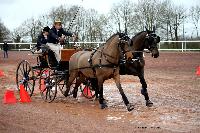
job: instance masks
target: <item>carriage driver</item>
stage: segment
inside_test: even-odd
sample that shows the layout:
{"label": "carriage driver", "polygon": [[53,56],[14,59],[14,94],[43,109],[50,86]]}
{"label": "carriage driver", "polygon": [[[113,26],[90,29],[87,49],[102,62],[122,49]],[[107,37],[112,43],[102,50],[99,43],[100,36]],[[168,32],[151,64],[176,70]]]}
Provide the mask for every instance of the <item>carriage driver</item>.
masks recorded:
{"label": "carriage driver", "polygon": [[75,35],[69,32],[65,31],[64,30],[62,27],[62,22],[58,20],[59,21],[55,21],[53,27],[50,29],[48,38],[47,47],[48,45],[50,49],[54,52],[57,62],[59,63],[61,59],[61,54],[60,54],[62,47],[60,44],[62,44],[64,42],[65,38],[63,35],[73,37],[73,39],[75,39]]}

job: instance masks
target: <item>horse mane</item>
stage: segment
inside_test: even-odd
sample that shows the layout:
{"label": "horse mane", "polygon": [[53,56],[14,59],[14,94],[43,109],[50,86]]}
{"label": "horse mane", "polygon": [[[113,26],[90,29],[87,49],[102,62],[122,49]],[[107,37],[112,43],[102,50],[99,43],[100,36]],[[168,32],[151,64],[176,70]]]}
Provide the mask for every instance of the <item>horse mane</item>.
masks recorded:
{"label": "horse mane", "polygon": [[118,33],[120,32],[118,32],[114,34],[107,39],[105,43],[102,47],[106,45],[107,44],[109,44],[113,37],[120,34]]}
{"label": "horse mane", "polygon": [[145,32],[147,31],[142,31],[138,33],[133,37],[132,38],[132,39],[136,38],[136,37]]}
{"label": "horse mane", "polygon": [[106,43],[112,38],[116,35],[120,34],[118,33],[113,34],[111,37],[109,37],[106,42]]}

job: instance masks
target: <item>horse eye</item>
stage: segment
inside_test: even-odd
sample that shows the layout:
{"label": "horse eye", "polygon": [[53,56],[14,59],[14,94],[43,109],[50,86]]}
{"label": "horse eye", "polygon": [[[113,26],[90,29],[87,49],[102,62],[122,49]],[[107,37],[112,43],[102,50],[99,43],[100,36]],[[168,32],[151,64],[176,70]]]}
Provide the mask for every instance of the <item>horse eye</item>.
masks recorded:
{"label": "horse eye", "polygon": [[153,42],[154,40],[154,38],[153,37],[149,37],[149,42]]}

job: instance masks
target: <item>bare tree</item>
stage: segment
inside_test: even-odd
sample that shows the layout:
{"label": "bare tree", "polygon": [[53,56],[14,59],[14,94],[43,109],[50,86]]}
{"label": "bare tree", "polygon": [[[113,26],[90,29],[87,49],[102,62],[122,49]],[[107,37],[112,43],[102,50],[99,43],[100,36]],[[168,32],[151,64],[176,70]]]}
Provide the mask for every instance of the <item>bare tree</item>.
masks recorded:
{"label": "bare tree", "polygon": [[38,35],[41,31],[42,30],[41,23],[39,20],[32,18],[30,19],[28,19],[28,20],[24,22],[24,27],[25,25],[24,29],[27,29],[25,31],[25,35],[29,35],[31,38],[32,42],[36,42]]}
{"label": "bare tree", "polygon": [[200,19],[200,6],[198,5],[194,6],[192,6],[190,10],[190,12],[192,20],[193,23],[196,31],[196,33],[197,39],[199,37],[198,32],[199,23]]}
{"label": "bare tree", "polygon": [[96,10],[92,9],[90,9],[86,11],[85,14],[85,27],[86,37],[88,41],[97,41],[97,37],[98,38],[101,31],[100,32],[101,25],[99,21],[100,21],[99,15]]}
{"label": "bare tree", "polygon": [[78,16],[77,19],[74,24],[75,25],[73,30],[78,32],[79,34],[79,39],[82,41],[103,41],[107,33],[105,32],[108,19],[105,15],[101,14],[100,14],[94,9],[90,9],[86,10],[83,8],[81,8]]}
{"label": "bare tree", "polygon": [[20,26],[14,30],[13,34],[13,38],[16,39],[17,37],[20,38],[18,37],[25,38],[30,37],[31,41],[32,42],[36,42],[38,36],[42,29],[42,25],[41,21],[34,18],[31,18],[26,20],[20,25],[22,26]]}
{"label": "bare tree", "polygon": [[20,28],[19,27],[15,29],[14,30],[12,33],[12,38],[14,42],[19,43],[20,42],[22,37],[24,36]]}
{"label": "bare tree", "polygon": [[47,16],[45,18],[50,21],[50,22],[52,25],[55,20],[59,20],[62,21],[63,27],[65,27],[69,28],[70,22],[71,24],[73,17],[74,19],[74,16],[76,13],[79,7],[77,6],[66,7],[63,5],[60,6],[55,8],[52,8],[48,14],[43,16]]}
{"label": "bare tree", "polygon": [[169,19],[168,18],[169,28],[169,32],[171,35],[171,39],[174,40],[178,41],[179,39],[178,40],[179,34],[178,36],[179,29],[181,25],[182,23],[183,25],[184,20],[186,17],[185,12],[186,14],[186,10],[181,6],[173,6],[175,7],[171,7],[168,9],[168,13]]}
{"label": "bare tree", "polygon": [[63,26],[65,26],[65,22],[67,21],[68,17],[67,13],[67,9],[63,7],[65,6],[62,5],[61,6],[54,8],[51,9],[49,14],[48,15],[50,21],[53,25],[53,23],[55,20],[59,20],[63,22]]}
{"label": "bare tree", "polygon": [[181,30],[181,25],[184,24],[184,20],[185,20],[187,16],[186,13],[186,9],[182,6],[177,6],[169,0],[165,0],[163,1],[159,1],[161,2],[156,4],[158,5],[155,7],[159,8],[159,9],[156,14],[157,14],[155,18],[156,22],[156,24],[160,33],[161,33],[163,37],[162,38],[164,39],[179,40],[180,32],[182,29]]}
{"label": "bare tree", "polygon": [[8,28],[6,28],[6,27],[1,21],[0,19],[0,42],[3,42],[4,40],[9,38],[10,30],[9,32]]}
{"label": "bare tree", "polygon": [[130,0],[122,0],[121,2],[114,4],[112,8],[111,7],[110,15],[109,20],[110,18],[110,23],[114,24],[113,25],[113,27],[118,27],[118,31],[120,32],[122,31],[127,32],[127,28],[130,33],[133,25],[133,21],[132,17],[133,19],[134,9],[133,11],[134,7],[134,3]]}

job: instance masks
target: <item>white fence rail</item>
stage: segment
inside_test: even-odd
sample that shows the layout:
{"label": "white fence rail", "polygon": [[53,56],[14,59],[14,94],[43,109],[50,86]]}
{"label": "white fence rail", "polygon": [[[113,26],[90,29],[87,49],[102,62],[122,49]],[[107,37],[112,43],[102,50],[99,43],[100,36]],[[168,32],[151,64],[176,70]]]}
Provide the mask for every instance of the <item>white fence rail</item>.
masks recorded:
{"label": "white fence rail", "polygon": [[[180,52],[189,51],[200,51],[200,40],[196,41],[161,41],[158,45],[159,50],[162,51],[182,51]],[[37,44],[35,43],[8,43],[10,47],[11,50],[28,51],[29,50]],[[92,47],[96,47],[100,46],[106,42],[76,42],[76,44],[80,46],[85,45]],[[176,43],[178,47],[179,48],[172,48],[170,47]],[[191,45],[194,45],[194,43],[197,48],[191,48]],[[2,49],[2,47],[3,43],[0,43],[0,49]],[[74,42],[69,42],[69,44],[74,44]]]}
{"label": "white fence rail", "polygon": [[[159,50],[162,51],[182,51],[180,52],[189,51],[200,51],[200,40],[190,41],[184,40],[186,41],[160,41],[160,43],[158,45]],[[177,43],[179,44],[179,48],[166,48],[166,46],[169,46],[173,44],[171,43]],[[194,45],[194,43],[197,48],[191,48],[191,45]]]}

